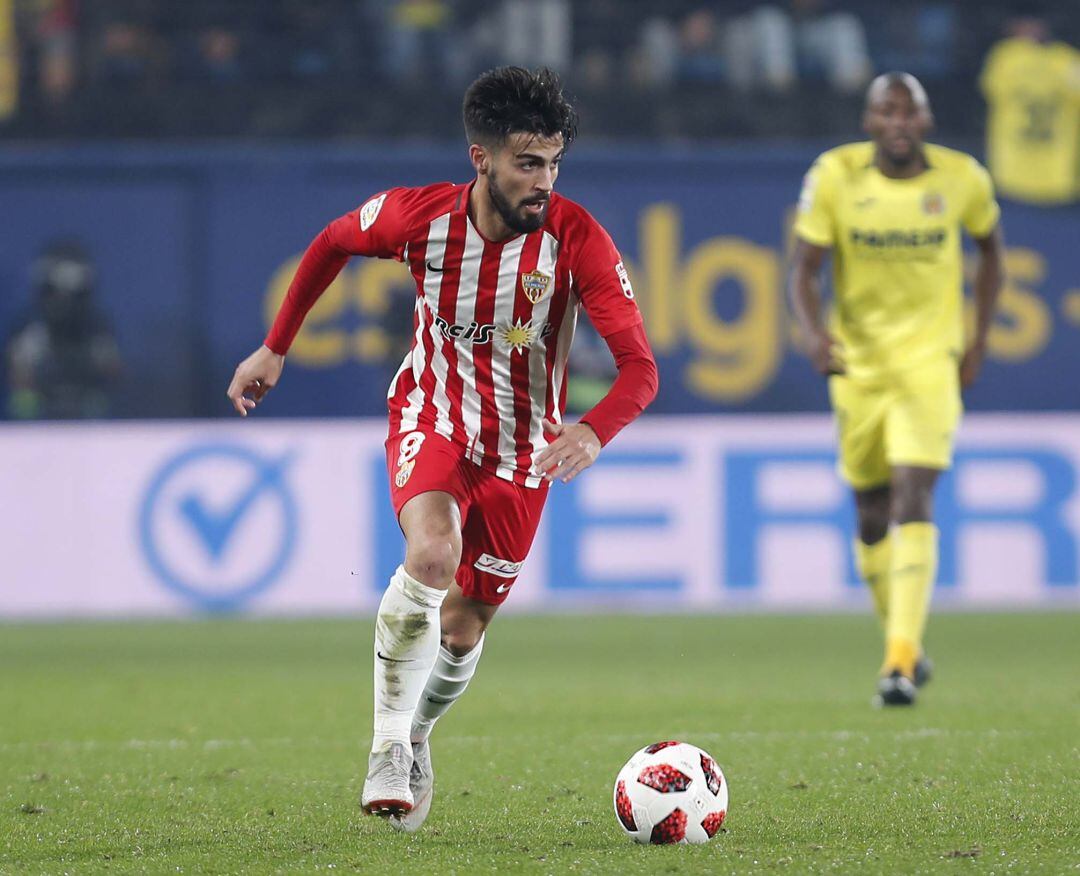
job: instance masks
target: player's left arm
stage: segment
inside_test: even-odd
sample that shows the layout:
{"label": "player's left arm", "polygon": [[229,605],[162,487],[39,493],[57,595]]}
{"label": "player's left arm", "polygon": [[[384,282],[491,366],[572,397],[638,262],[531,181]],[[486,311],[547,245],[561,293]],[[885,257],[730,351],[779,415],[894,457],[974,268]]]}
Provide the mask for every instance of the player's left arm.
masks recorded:
{"label": "player's left arm", "polygon": [[998,223],[987,236],[975,239],[978,252],[973,288],[973,295],[975,306],[975,325],[974,334],[965,350],[960,367],[961,385],[966,388],[975,382],[981,370],[987,347],[987,339],[1004,279],[1004,245],[1001,227]]}
{"label": "player's left arm", "polygon": [[560,424],[545,420],[544,428],[550,443],[537,459],[537,468],[548,481],[568,482],[595,461],[603,447],[623,428],[636,418],[655,397],[658,389],[658,370],[646,336],[627,271],[611,238],[595,223],[575,261],[575,284],[588,317],[609,348],[615,361],[617,375],[608,393],[575,424]]}
{"label": "player's left arm", "polygon": [[960,367],[961,385],[966,388],[976,382],[986,354],[988,336],[1004,279],[1004,245],[1000,219],[1000,209],[994,197],[993,187],[989,174],[983,167],[972,161],[969,199],[961,219],[965,228],[975,241],[978,252],[973,288],[975,308],[975,324],[974,333],[964,352]]}

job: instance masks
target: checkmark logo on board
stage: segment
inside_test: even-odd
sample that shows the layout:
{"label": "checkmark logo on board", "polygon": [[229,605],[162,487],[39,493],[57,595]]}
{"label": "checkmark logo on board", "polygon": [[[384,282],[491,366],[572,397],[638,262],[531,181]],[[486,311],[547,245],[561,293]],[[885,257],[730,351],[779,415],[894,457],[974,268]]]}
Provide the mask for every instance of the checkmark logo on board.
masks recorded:
{"label": "checkmark logo on board", "polygon": [[[295,447],[268,453],[239,443],[213,441],[196,443],[165,457],[151,475],[138,511],[138,538],[148,567],[161,584],[205,611],[232,611],[279,582],[295,551],[299,526],[298,504],[290,486],[292,461],[301,452]],[[202,545],[193,549],[192,540]]]}
{"label": "checkmark logo on board", "polygon": [[178,502],[178,510],[194,531],[210,557],[215,561],[219,561],[239,523],[262,495],[279,487],[284,472],[291,458],[291,453],[278,458],[260,460],[248,485],[224,507],[209,508],[202,497],[194,493],[185,494]]}

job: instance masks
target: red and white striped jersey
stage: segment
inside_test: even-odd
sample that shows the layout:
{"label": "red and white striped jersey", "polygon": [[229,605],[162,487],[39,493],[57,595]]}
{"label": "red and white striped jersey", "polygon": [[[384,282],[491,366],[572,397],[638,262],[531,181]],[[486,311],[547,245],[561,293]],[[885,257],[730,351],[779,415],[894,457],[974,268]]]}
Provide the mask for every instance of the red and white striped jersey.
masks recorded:
{"label": "red and white striped jersey", "polygon": [[641,323],[628,274],[609,235],[585,209],[553,192],[543,228],[499,243],[483,239],[467,214],[471,184],[444,183],[418,188],[395,188],[374,197],[357,210],[350,249],[357,254],[405,261],[415,279],[417,290],[412,344],[388,391],[391,436],[429,427],[461,446],[472,461],[504,478],[534,488],[543,482],[533,471],[533,461],[547,444],[541,419],[560,422],[566,395],[566,365],[580,307],[604,338]]}

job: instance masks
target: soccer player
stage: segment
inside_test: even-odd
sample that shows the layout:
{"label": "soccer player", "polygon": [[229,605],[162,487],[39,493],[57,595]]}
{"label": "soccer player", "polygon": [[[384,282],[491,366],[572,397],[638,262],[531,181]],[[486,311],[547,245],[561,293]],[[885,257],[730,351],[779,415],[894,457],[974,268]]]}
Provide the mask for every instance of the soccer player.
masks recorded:
{"label": "soccer player", "polygon": [[[552,71],[504,67],[484,73],[466,90],[463,118],[475,180],[388,190],[329,224],[308,248],[264,344],[238,366],[227,393],[238,413],[245,416],[280,379],[285,355],[307,312],[353,254],[401,260],[408,265],[417,286],[412,347],[388,389],[389,431],[386,449],[392,503],[407,544],[404,561],[393,576],[378,608],[374,648],[374,736],[361,803],[367,812],[389,817],[394,827],[413,832],[424,822],[431,804],[434,783],[428,740],[432,727],[466,689],[482,652],[485,630],[514,583],[532,543],[551,481],[568,482],[593,463],[603,447],[654,398],[659,380],[626,269],[609,235],[581,206],[552,192],[561,161],[576,132],[577,118]],[[575,424],[562,422],[567,387],[566,362],[581,307],[612,352],[618,372],[609,392]]]}
{"label": "soccer player", "polygon": [[[923,142],[933,123],[924,87],[909,73],[889,73],[874,79],[867,93],[863,124],[872,141],[845,145],[820,155],[804,180],[795,227],[796,245],[789,294],[813,367],[828,379],[838,432],[840,473],[853,489],[859,529],[854,548],[857,569],[868,587],[885,634],[885,656],[877,686],[881,703],[891,705],[911,704],[930,669],[921,648],[939,552],[931,498],[939,472],[950,468],[954,435],[962,410],[960,388],[970,386],[980,373],[1002,276],[1002,241],[998,209],[988,174],[971,156]],[[961,230],[973,237],[978,253],[974,282],[974,331],[964,347]],[[818,280],[823,261],[832,252],[834,303],[828,328],[823,322]]]}

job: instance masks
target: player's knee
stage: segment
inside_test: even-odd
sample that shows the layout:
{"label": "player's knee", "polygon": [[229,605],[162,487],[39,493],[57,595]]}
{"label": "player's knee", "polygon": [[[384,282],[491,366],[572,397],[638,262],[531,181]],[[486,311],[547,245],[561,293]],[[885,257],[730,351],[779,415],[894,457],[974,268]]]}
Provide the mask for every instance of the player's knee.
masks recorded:
{"label": "player's knee", "polygon": [[860,514],[858,524],[860,540],[865,544],[870,545],[877,543],[888,535],[889,521],[889,516],[887,511],[870,515]]}
{"label": "player's knee", "polygon": [[460,534],[452,530],[427,532],[409,542],[407,550],[406,565],[411,574],[426,585],[444,589],[454,577],[461,557],[461,545]]}
{"label": "player's knee", "polygon": [[489,620],[482,612],[478,612],[460,604],[447,607],[445,603],[441,616],[441,639],[443,647],[456,657],[462,657],[470,653],[480,642]]}
{"label": "player's knee", "polygon": [[899,524],[931,520],[933,513],[933,488],[919,484],[910,484],[894,491],[892,513],[893,521]]}
{"label": "player's knee", "polygon": [[888,490],[873,490],[856,495],[856,502],[859,536],[860,540],[866,544],[873,544],[879,541],[887,535],[890,522],[890,496]]}
{"label": "player's knee", "polygon": [[444,625],[442,632],[442,646],[456,657],[463,657],[475,649],[479,643],[483,634],[483,627],[479,622],[456,624],[448,628]]}

